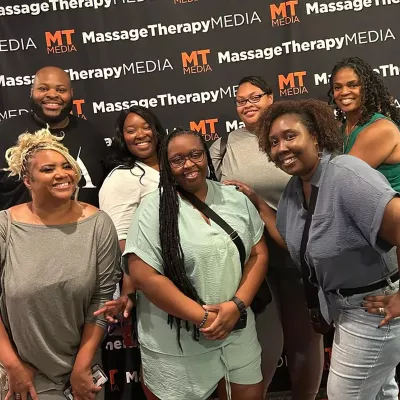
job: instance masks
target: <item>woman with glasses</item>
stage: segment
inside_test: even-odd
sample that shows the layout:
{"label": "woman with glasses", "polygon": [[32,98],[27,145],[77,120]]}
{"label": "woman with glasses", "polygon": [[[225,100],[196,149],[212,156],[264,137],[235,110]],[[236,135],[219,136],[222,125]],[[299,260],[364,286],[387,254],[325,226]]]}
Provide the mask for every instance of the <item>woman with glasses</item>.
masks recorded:
{"label": "woman with glasses", "polygon": [[[142,202],[135,214],[127,236],[125,254],[132,283],[137,289],[138,332],[140,341],[145,385],[161,400],[205,400],[218,388],[219,399],[261,400],[263,395],[261,367],[261,349],[257,337],[253,312],[249,307],[266,273],[269,252],[262,237],[264,227],[256,209],[247,198],[233,187],[214,182],[215,174],[208,150],[200,133],[180,129],[170,134],[163,143],[160,154],[160,191],[149,194]],[[189,195],[207,205],[238,233],[243,245],[243,268],[239,251],[232,239],[220,225],[193,206]]]}
{"label": "woman with glasses", "polygon": [[[314,400],[319,390],[324,360],[322,337],[313,331],[305,304],[304,291],[299,270],[294,267],[289,257],[266,233],[266,237],[270,256],[267,280],[273,294],[273,301],[262,314],[257,316],[257,330],[262,349],[262,368],[266,392],[273,377],[284,347],[287,354],[288,368],[291,379],[293,400]],[[213,163],[221,180],[236,185],[239,191],[249,194],[254,190],[275,212],[281,195],[291,176],[275,167],[260,150],[255,132],[261,115],[273,102],[273,92],[264,79],[258,76],[249,76],[240,80],[235,101],[237,112],[244,126],[230,133],[226,145],[226,151],[221,148],[221,140],[216,141],[210,148]]]}

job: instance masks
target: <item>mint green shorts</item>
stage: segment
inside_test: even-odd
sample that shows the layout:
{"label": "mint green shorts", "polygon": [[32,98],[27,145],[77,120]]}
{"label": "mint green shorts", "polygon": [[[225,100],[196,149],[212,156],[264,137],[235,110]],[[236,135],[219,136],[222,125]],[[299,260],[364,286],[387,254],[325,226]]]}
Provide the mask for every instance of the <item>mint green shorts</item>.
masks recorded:
{"label": "mint green shorts", "polygon": [[216,388],[219,381],[224,378],[228,382],[239,384],[256,384],[262,381],[261,364],[261,347],[258,341],[253,319],[253,323],[249,326],[229,344],[202,354],[190,356],[176,356],[154,352],[142,346],[141,351],[144,381],[147,387],[161,400],[206,400]]}

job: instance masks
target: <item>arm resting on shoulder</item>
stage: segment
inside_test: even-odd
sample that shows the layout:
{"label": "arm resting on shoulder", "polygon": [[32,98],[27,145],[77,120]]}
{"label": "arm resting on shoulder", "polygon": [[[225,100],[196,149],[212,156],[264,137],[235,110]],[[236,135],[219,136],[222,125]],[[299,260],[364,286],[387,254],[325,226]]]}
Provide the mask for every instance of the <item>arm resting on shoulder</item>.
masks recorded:
{"label": "arm resting on shoulder", "polygon": [[276,214],[274,210],[267,204],[261,196],[256,193],[254,189],[247,185],[241,182],[234,180],[228,180],[223,182],[224,184],[231,185],[235,185],[237,190],[245,194],[254,205],[259,213],[261,219],[262,219],[269,234],[276,243],[281,247],[286,250],[288,249],[284,240],[278,231],[276,225]]}
{"label": "arm resting on shoulder", "polygon": [[269,234],[276,243],[283,249],[287,250],[287,246],[284,240],[280,234],[276,226],[276,214],[272,208],[266,203],[260,198],[259,204],[255,205],[258,210],[261,218],[262,219]]}
{"label": "arm resting on shoulder", "polygon": [[193,324],[198,325],[202,322],[205,312],[201,305],[183,294],[173,283],[170,279],[159,273],[152,267],[146,263],[134,254],[130,254],[128,259],[129,273],[134,287],[138,290],[142,291],[149,300],[159,308],[169,314],[186,321],[192,322]]}
{"label": "arm resting on shoulder", "polygon": [[268,250],[263,236],[260,241],[254,246],[252,248],[250,256],[244,267],[242,278],[236,296],[248,307],[249,307],[262,282],[265,278],[267,273],[268,259]]}

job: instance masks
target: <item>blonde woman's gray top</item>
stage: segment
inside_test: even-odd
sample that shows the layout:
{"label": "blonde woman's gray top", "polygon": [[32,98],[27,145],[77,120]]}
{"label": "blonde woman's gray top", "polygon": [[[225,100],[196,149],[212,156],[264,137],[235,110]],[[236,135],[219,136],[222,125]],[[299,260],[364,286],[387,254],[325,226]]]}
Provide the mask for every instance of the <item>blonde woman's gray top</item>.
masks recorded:
{"label": "blonde woman's gray top", "polygon": [[[5,302],[8,318],[5,322],[8,326],[20,358],[34,366],[39,372],[35,385],[36,389],[43,391],[53,389],[60,390],[69,377],[80,345],[83,328],[86,323],[94,323],[105,328],[106,324],[105,319],[93,317],[93,312],[112,297],[118,275],[120,255],[116,231],[111,220],[106,213],[100,211],[79,222],[60,225],[45,226],[12,221],[10,242],[7,248],[7,254],[1,290],[2,298]],[[7,216],[4,210],[0,215],[0,239],[1,259],[5,254],[5,240],[7,225]],[[3,314],[1,319],[7,319]]]}

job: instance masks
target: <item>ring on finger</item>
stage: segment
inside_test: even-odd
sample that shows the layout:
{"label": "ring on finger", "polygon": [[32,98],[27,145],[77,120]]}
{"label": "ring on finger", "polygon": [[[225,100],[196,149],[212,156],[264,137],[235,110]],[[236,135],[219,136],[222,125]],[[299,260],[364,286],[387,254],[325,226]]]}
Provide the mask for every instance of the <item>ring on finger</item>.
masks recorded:
{"label": "ring on finger", "polygon": [[380,314],[384,315],[385,313],[385,309],[382,307],[381,306],[378,310]]}
{"label": "ring on finger", "polygon": [[21,394],[19,393],[14,393],[14,399],[17,400],[21,400]]}

